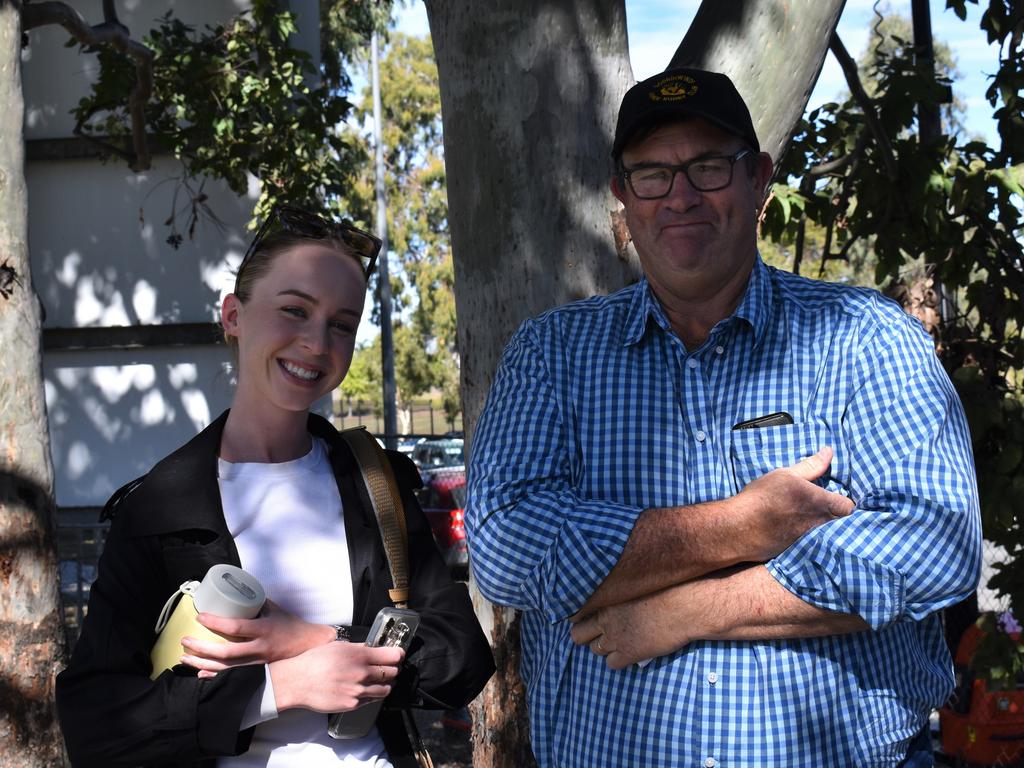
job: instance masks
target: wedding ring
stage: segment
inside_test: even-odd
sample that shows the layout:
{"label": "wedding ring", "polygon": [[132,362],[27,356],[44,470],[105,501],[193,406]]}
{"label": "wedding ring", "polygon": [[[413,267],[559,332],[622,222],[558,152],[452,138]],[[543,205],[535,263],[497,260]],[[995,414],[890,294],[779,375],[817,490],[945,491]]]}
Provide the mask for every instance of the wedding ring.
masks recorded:
{"label": "wedding ring", "polygon": [[596,640],[596,645],[598,652],[603,654],[604,653],[604,649],[601,640],[602,636],[598,636]]}

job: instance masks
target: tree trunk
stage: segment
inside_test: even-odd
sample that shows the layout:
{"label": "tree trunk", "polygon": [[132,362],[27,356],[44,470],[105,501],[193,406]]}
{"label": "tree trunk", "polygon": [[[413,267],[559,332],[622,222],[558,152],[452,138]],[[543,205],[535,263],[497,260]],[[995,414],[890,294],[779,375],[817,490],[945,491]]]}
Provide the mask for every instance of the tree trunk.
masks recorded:
{"label": "tree trunk", "polygon": [[[425,0],[440,78],[452,250],[454,258],[464,425],[470,439],[506,340],[524,318],[574,299],[616,290],[639,273],[619,206],[609,191],[611,141],[619,102],[633,80],[629,61],[623,0],[553,0],[525,3],[520,0]],[[802,113],[843,3],[839,0],[746,0],[734,3],[706,3],[700,8],[705,22],[698,60],[735,75],[757,118],[765,148],[776,156]],[[489,605],[470,582],[477,613],[493,644],[498,672],[474,707],[474,765],[480,768],[520,768],[534,763],[529,749],[524,687],[518,678],[519,652],[518,624],[514,612]],[[719,6],[739,6],[731,22],[753,26],[734,27]],[[682,35],[687,19],[669,18]]]}
{"label": "tree trunk", "polygon": [[[465,432],[471,434],[507,338],[524,318],[564,302],[619,287],[638,273],[625,248],[617,255],[612,234],[617,203],[608,191],[611,140],[617,104],[632,80],[628,55],[623,1],[579,0],[527,3],[519,1],[427,0],[427,9],[439,70],[452,246],[455,257],[456,298]],[[471,585],[476,611],[494,647],[498,672],[474,708],[474,766],[518,768],[532,765],[524,691],[519,676],[518,622],[514,611],[490,606]]]}
{"label": "tree trunk", "polygon": [[54,677],[64,661],[64,636],[60,612],[52,488],[52,474],[41,370],[40,306],[31,284],[27,246],[27,205],[23,163],[20,2],[0,0],[0,104],[5,105],[0,117],[0,337],[4,353],[0,357],[0,765],[24,768],[61,765],[64,761],[63,744],[54,712]]}
{"label": "tree trunk", "polygon": [[777,163],[802,115],[821,70],[829,42],[846,0],[741,0],[736,2],[703,2],[672,59],[671,66],[688,66],[723,72],[732,79],[749,107],[762,150],[767,151]]}

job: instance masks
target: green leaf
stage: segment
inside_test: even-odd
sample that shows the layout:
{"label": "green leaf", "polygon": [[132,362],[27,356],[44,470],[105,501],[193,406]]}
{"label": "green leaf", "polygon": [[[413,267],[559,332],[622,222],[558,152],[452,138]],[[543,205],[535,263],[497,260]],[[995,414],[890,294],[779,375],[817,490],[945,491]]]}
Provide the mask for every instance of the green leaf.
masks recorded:
{"label": "green leaf", "polygon": [[996,169],[989,172],[989,176],[995,180],[1001,187],[1011,194],[1020,197],[1024,197],[1024,163],[1023,163],[1003,169]]}

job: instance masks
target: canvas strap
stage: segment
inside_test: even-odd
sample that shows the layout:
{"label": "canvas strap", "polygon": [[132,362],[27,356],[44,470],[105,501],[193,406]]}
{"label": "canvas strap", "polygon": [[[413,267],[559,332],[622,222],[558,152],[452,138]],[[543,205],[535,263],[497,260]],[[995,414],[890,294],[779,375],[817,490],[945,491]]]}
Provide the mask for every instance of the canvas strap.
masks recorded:
{"label": "canvas strap", "polygon": [[408,555],[408,538],[404,511],[399,491],[391,466],[380,446],[363,426],[342,431],[341,435],[349,446],[356,459],[373,507],[392,578],[393,588],[389,590],[389,596],[396,607],[405,608],[408,600],[409,586]]}

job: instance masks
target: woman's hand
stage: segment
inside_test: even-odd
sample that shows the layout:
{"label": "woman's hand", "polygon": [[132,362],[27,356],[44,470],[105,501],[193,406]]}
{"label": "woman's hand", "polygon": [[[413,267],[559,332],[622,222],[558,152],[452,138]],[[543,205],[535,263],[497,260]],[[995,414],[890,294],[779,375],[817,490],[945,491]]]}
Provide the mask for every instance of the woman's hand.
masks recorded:
{"label": "woman's hand", "polygon": [[300,655],[271,663],[269,668],[278,712],[293,708],[302,708],[323,713],[347,711],[389,695],[405,654],[402,649],[393,647],[369,647],[363,644],[338,641],[318,646]]}
{"label": "woman's hand", "polygon": [[232,638],[232,642],[221,643],[184,637],[181,643],[187,652],[182,658],[182,662],[201,671],[199,677],[211,677],[219,671],[235,666],[268,663],[297,656],[315,647],[334,640],[334,630],[328,626],[305,622],[267,599],[259,618],[246,620],[225,618],[202,612],[196,617],[200,624],[221,635]]}

